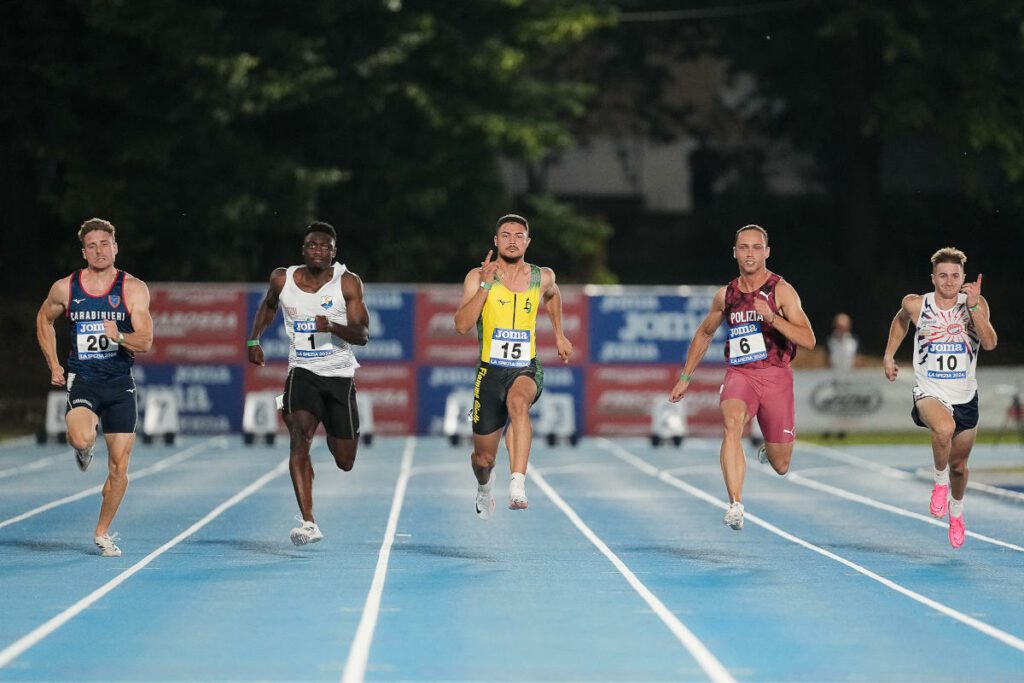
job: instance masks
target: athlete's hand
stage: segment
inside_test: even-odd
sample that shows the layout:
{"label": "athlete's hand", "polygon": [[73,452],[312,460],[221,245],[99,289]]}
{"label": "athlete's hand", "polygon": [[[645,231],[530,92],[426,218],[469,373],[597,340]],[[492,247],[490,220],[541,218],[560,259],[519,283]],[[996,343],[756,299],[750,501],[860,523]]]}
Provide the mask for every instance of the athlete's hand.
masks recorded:
{"label": "athlete's hand", "polygon": [[755,310],[769,325],[775,322],[776,313],[770,304],[767,295],[763,292],[759,291],[754,301]]}
{"label": "athlete's hand", "polygon": [[672,403],[678,402],[682,399],[689,386],[690,380],[685,380],[680,378],[671,391],[669,399]]}
{"label": "athlete's hand", "polygon": [[247,347],[248,355],[248,359],[250,363],[261,366],[265,366],[264,352],[261,346],[257,345]]}
{"label": "athlete's hand", "polygon": [[966,303],[969,308],[979,304],[981,295],[982,275],[979,273],[975,282],[966,282],[960,290],[967,294],[967,298]]}
{"label": "athlete's hand", "polygon": [[331,332],[331,324],[329,320],[324,316],[320,315],[316,315],[314,319],[315,321],[316,330],[319,332]]}
{"label": "athlete's hand", "polygon": [[883,359],[883,367],[886,378],[890,381],[895,381],[897,377],[899,369],[897,364],[893,358],[887,357]]}
{"label": "athlete's hand", "polygon": [[62,366],[59,365],[51,369],[51,385],[56,386],[66,386],[65,372]]}
{"label": "athlete's hand", "polygon": [[104,326],[104,334],[109,340],[116,341],[120,333],[115,322],[110,320],[104,320],[103,324]]}
{"label": "athlete's hand", "polygon": [[559,357],[562,359],[564,363],[568,363],[569,359],[573,352],[573,344],[563,335],[556,337],[556,345]]}
{"label": "athlete's hand", "polygon": [[488,251],[488,253],[484,261],[481,262],[480,275],[480,279],[481,283],[489,283],[493,281],[499,264],[497,260],[492,261],[493,249]]}

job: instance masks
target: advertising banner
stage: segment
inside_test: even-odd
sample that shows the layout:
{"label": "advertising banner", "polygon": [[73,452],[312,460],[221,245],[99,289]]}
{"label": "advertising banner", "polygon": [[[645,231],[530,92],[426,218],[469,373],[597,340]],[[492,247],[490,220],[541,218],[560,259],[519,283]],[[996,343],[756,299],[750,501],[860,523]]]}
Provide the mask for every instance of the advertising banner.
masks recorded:
{"label": "advertising banner", "polygon": [[[671,363],[681,365],[689,348],[689,343],[699,325],[707,315],[716,287],[647,288],[596,287],[591,289],[596,293],[590,297],[589,328],[590,362],[595,363],[631,363],[644,364]],[[705,357],[705,362],[723,362],[724,344],[727,332],[721,327]]]}
{"label": "advertising banner", "polygon": [[164,363],[230,363],[243,361],[246,355],[244,342],[247,334],[246,297],[246,286],[228,284],[164,283],[150,284],[152,314],[154,326],[154,343],[151,352],[138,356],[138,361],[145,364]]}
{"label": "advertising banner", "polygon": [[382,285],[366,284],[364,298],[369,314],[370,341],[364,346],[354,346],[353,350],[358,360],[362,364],[379,361],[385,362],[412,361],[414,357],[415,292],[413,288]]}
{"label": "advertising banner", "polygon": [[144,411],[146,390],[157,387],[170,389],[175,393],[178,405],[180,425],[182,433],[218,433],[239,432],[241,428],[243,397],[243,375],[242,366],[238,364],[165,364],[136,365],[133,372],[138,388],[138,397],[140,409],[140,424]]}
{"label": "advertising banner", "polygon": [[421,288],[417,293],[415,308],[415,328],[417,336],[415,358],[419,365],[435,365],[442,364],[468,366],[474,366],[479,357],[479,345],[475,329],[464,335],[459,335],[454,328],[454,315],[461,301],[463,290],[462,285],[429,285]]}

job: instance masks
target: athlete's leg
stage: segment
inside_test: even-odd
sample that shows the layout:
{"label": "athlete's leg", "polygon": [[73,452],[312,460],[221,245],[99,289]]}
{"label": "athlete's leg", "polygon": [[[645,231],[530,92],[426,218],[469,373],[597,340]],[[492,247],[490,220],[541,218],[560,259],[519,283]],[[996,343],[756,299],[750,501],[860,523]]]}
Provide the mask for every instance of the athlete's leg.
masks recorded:
{"label": "athlete's leg", "polygon": [[511,472],[525,474],[532,444],[532,426],[529,414],[530,408],[537,394],[537,384],[530,376],[518,376],[507,393],[506,403],[510,419],[510,424],[506,436],[506,444],[509,454]]}
{"label": "athlete's leg", "polygon": [[136,437],[135,433],[122,433],[104,434],[108,452],[108,475],[102,489],[102,501],[98,519],[95,530],[95,536],[103,536],[107,533],[126,492],[128,485],[128,467],[131,453]]}
{"label": "athlete's leg", "polygon": [[745,401],[738,399],[725,399],[720,405],[723,419],[724,435],[720,452],[720,461],[724,479],[730,503],[741,501],[743,484],[745,473],[745,460],[741,441],[744,427],[749,418],[747,405]]}
{"label": "athlete's leg", "polygon": [[335,460],[337,467],[344,471],[350,471],[353,467],[356,456],[358,445],[358,438],[343,438],[327,435],[327,444],[329,449]]}
{"label": "athlete's leg", "polygon": [[792,457],[794,442],[784,443],[772,443],[766,441],[764,445],[769,463],[778,474],[785,475],[788,471]]}
{"label": "athlete's leg", "polygon": [[926,396],[917,400],[915,406],[922,421],[931,430],[934,466],[936,470],[944,470],[949,463],[950,452],[955,428],[955,423],[949,408],[937,399]]}
{"label": "athlete's leg", "polygon": [[967,463],[977,435],[977,427],[960,431],[953,436],[949,456],[950,478],[950,489],[951,497],[957,501],[962,501],[965,495],[969,472]]}
{"label": "athlete's leg", "polygon": [[501,430],[499,429],[489,434],[482,435],[474,433],[473,438],[474,449],[471,455],[471,465],[479,485],[487,485],[490,480],[492,470],[495,464],[498,447],[500,442]]}
{"label": "athlete's leg", "polygon": [[76,450],[86,450],[94,445],[97,437],[97,426],[99,422],[98,416],[90,409],[83,407],[75,407],[66,413],[67,439],[69,444]]}
{"label": "athlete's leg", "polygon": [[314,522],[312,490],[314,473],[310,457],[310,448],[319,420],[311,412],[299,410],[284,415],[284,420],[290,434],[290,450],[289,469],[298,506],[303,520]]}

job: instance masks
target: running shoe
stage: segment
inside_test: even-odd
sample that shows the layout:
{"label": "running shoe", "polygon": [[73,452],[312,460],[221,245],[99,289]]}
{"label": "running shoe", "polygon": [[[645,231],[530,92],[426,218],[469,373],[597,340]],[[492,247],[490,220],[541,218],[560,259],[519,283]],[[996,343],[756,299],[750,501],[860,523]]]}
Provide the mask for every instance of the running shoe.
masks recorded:
{"label": "running shoe", "polygon": [[766,445],[762,443],[757,452],[757,459],[759,463],[768,465],[769,461],[766,450]]}
{"label": "running shoe", "polygon": [[300,526],[291,530],[290,537],[293,544],[297,546],[301,546],[322,540],[324,536],[316,523],[312,521],[305,521],[298,515],[294,518],[300,522]]}
{"label": "running shoe", "polygon": [[929,509],[932,516],[936,518],[941,518],[945,517],[947,510],[947,503],[949,487],[947,484],[935,484],[931,495]]}
{"label": "running shoe", "polygon": [[740,502],[735,502],[730,504],[723,519],[724,524],[735,530],[742,530],[744,523],[744,505]]}
{"label": "running shoe", "polygon": [[951,515],[949,517],[949,527],[948,536],[951,546],[955,549],[959,548],[964,544],[965,538],[965,527],[962,515],[958,517]]}
{"label": "running shoe", "polygon": [[482,486],[478,484],[475,503],[475,509],[477,516],[484,520],[489,520],[495,508],[495,502],[492,491],[492,485],[494,477],[493,469],[490,478],[487,484]]}
{"label": "running shoe", "polygon": [[94,537],[94,542],[102,557],[120,557],[122,553],[121,549],[115,543],[119,537],[118,533],[110,534],[108,533],[101,536]]}
{"label": "running shoe", "polygon": [[517,473],[512,476],[509,487],[509,509],[513,510],[528,509],[528,500],[525,491],[525,475]]}
{"label": "running shoe", "polygon": [[77,466],[83,472],[87,470],[92,461],[95,444],[94,444],[84,449],[74,449]]}

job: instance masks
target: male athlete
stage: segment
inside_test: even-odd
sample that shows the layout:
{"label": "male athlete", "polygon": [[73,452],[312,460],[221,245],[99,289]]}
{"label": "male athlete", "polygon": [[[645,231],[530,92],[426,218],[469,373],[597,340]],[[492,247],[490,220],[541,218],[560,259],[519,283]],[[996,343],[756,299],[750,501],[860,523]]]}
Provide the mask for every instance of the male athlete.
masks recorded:
{"label": "male athlete", "polygon": [[317,221],[306,227],[302,248],[304,265],[278,268],[272,272],[268,292],[256,312],[248,342],[248,358],[251,363],[264,366],[264,355],[259,339],[274,319],[279,305],[283,306],[285,329],[290,340],[289,371],[285,385],[283,413],[290,436],[290,473],[300,513],[296,518],[301,524],[290,532],[291,541],[298,546],[320,541],[323,537],[313,514],[312,486],[314,473],[310,457],[310,447],[318,425],[322,422],[327,435],[327,444],[339,469],[349,472],[353,467],[358,445],[359,425],[354,374],[358,365],[350,345],[365,345],[369,337],[369,316],[363,298],[363,284],[359,277],[335,261],[337,232],[330,224]]}
{"label": "male athlete", "polygon": [[973,282],[965,282],[966,255],[958,249],[945,247],[931,255],[933,293],[906,295],[891,324],[883,362],[885,376],[894,382],[899,372],[894,355],[907,333],[911,322],[916,326],[913,360],[916,384],[913,390],[914,406],[910,415],[916,424],[931,430],[934,467],[934,482],[929,508],[933,517],[942,518],[949,512],[948,538],[953,548],[962,547],[966,535],[963,517],[963,501],[968,479],[967,462],[977,434],[978,406],[976,368],[979,346],[989,352],[997,346],[997,335],[990,321],[990,307],[981,293],[982,275]]}
{"label": "male athlete", "polygon": [[[127,472],[137,424],[136,388],[131,370],[135,354],[149,352],[153,341],[153,322],[149,311],[150,293],[144,282],[115,267],[114,263],[118,250],[114,226],[106,220],[93,218],[81,224],[78,234],[87,266],[53,283],[36,317],[37,340],[51,373],[50,381],[53,386],[66,386],[68,393],[66,414],[67,440],[74,450],[79,469],[85,472],[92,460],[98,425],[102,425],[108,452],[108,475],[102,490],[102,500],[93,540],[103,557],[116,557],[123,553],[115,543],[118,534],[110,534],[109,529],[128,486]],[[68,317],[70,340],[67,379],[57,356],[54,323],[62,314]]]}
{"label": "male athlete", "polygon": [[817,341],[795,289],[779,275],[766,269],[766,261],[770,253],[767,230],[757,225],[747,225],[737,230],[733,252],[739,267],[739,276],[714,294],[710,311],[697,330],[690,345],[684,368],[670,395],[671,402],[678,402],[685,394],[693,375],[723,320],[729,328],[725,356],[729,364],[720,395],[720,404],[725,432],[720,452],[720,460],[730,504],[722,521],[734,530],[743,529],[744,507],[741,500],[745,463],[741,440],[745,424],[756,414],[765,442],[758,459],[769,464],[781,475],[788,471],[795,437],[795,414],[791,362],[798,346],[811,350]]}
{"label": "male athlete", "polygon": [[497,219],[493,240],[498,258],[491,260],[493,250],[489,251],[480,268],[471,269],[464,279],[464,296],[454,318],[456,330],[463,335],[476,326],[480,343],[480,358],[477,368],[472,415],[474,442],[471,464],[477,480],[476,513],[482,519],[489,519],[494,509],[492,490],[493,472],[502,430],[509,424],[505,438],[510,460],[509,509],[527,509],[525,479],[532,439],[532,427],[529,415],[530,406],[539,398],[543,388],[543,369],[536,355],[536,319],[539,305],[543,304],[552,323],[558,355],[567,363],[574,349],[563,333],[561,299],[553,270],[524,262],[524,256],[530,241],[528,221],[521,216],[510,214]]}

